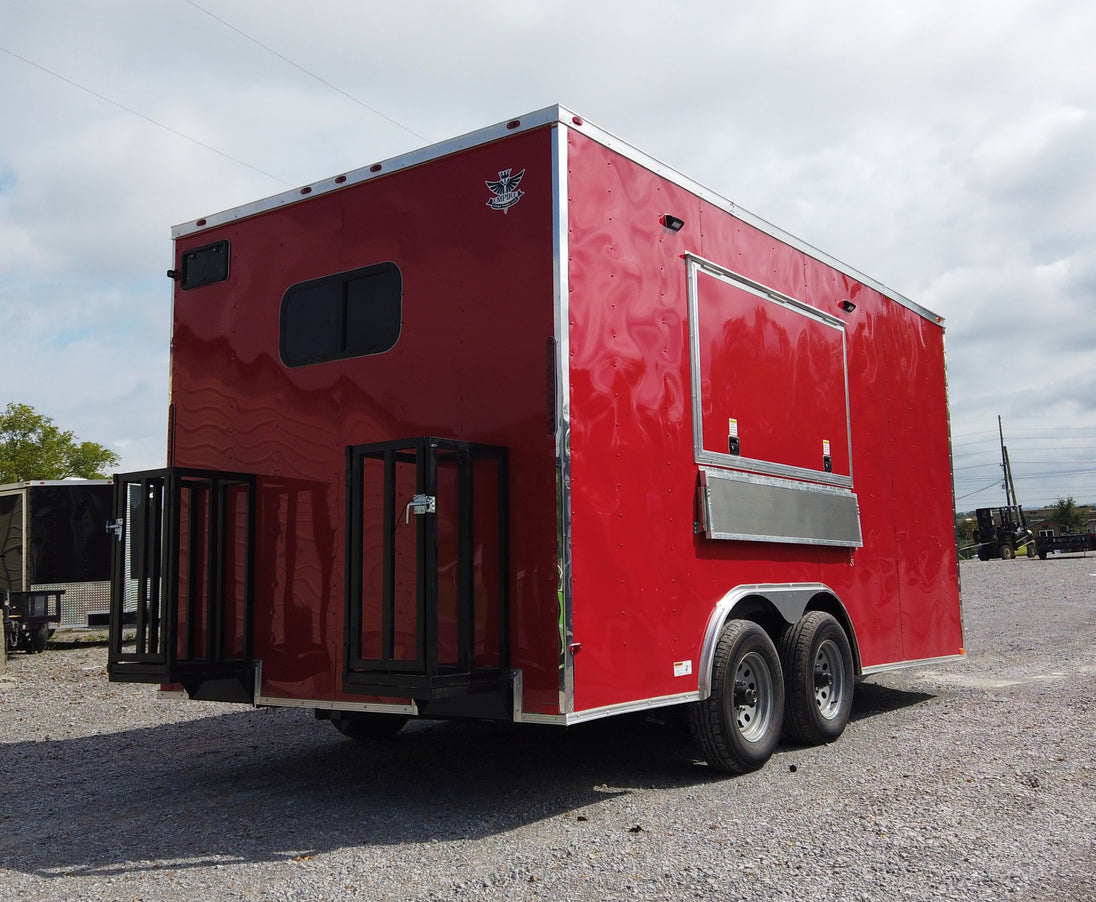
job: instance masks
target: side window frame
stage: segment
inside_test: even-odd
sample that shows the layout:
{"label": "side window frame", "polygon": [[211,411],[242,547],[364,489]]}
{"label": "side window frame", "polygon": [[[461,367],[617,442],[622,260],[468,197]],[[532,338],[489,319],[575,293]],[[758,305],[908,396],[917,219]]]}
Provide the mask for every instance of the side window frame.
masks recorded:
{"label": "side window frame", "polygon": [[[279,349],[281,361],[286,367],[294,368],[338,360],[377,355],[389,351],[396,345],[402,332],[403,279],[401,269],[391,260],[344,272],[329,275],[292,285],[283,293],[279,313]],[[308,312],[296,305],[306,303],[305,296],[318,290],[334,288],[337,293],[335,314],[329,327],[334,332],[321,330],[318,335],[323,341],[317,341],[312,348],[293,347],[293,321]],[[352,318],[347,314],[351,299],[351,285],[377,277],[379,293],[366,299],[368,303],[392,309],[379,311],[384,324],[376,343],[362,342],[360,336],[350,336],[348,326]]]}

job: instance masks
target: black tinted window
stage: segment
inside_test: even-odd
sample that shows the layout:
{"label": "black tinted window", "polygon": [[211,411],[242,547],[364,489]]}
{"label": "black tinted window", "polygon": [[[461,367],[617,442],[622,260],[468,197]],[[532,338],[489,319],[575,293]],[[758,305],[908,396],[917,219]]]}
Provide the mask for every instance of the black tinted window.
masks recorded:
{"label": "black tinted window", "polygon": [[393,263],[389,262],[293,285],[283,296],[281,311],[281,355],[286,366],[297,366],[338,359],[382,353],[394,346],[399,336],[402,322],[402,278],[399,268]]}

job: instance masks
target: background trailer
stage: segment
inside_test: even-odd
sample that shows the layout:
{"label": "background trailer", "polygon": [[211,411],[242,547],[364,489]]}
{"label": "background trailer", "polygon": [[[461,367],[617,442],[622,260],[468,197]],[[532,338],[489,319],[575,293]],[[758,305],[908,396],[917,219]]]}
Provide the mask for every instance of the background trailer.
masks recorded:
{"label": "background trailer", "polygon": [[111,542],[106,530],[107,521],[111,518],[112,484],[111,480],[59,480],[55,481],[28,481],[0,486],[0,591],[7,592],[18,602],[22,593],[49,594],[51,611],[59,597],[59,622],[62,627],[106,626],[110,602]]}
{"label": "background trailer", "polygon": [[739,771],[763,764],[783,730],[802,742],[830,741],[845,727],[857,675],[962,653],[942,321],[914,303],[760,220],[560,107],[553,108],[176,228],[168,470],[118,476],[114,603],[139,598],[136,647],[111,638],[111,679],[179,683],[194,697],[310,707],[352,736],[391,733],[409,716],[475,716],[562,724],[659,706],[684,704],[702,751],[718,767]]}

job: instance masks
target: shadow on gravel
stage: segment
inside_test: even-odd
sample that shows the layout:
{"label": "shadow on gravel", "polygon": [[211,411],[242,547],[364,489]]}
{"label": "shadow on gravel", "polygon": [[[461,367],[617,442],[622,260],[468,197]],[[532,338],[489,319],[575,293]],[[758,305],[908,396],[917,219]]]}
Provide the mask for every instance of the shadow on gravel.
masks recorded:
{"label": "shadow on gravel", "polygon": [[922,703],[937,697],[929,693],[896,689],[869,682],[862,682],[856,685],[853,708],[850,718],[853,722],[896,711]]}
{"label": "shadow on gravel", "polygon": [[[728,778],[698,762],[681,719],[671,715],[664,724],[640,717],[619,717],[571,727],[457,722],[413,722],[389,742],[359,743],[341,737],[329,726],[296,709],[242,709],[223,715],[83,738],[0,745],[0,773],[18,775],[22,793],[9,778],[0,805],[0,865],[45,877],[75,874],[108,875],[154,870],[175,870],[236,862],[285,861],[353,846],[462,841],[500,833],[571,812],[597,820],[599,803],[637,789],[680,788]],[[932,696],[861,683],[852,717],[857,720],[916,704]],[[779,768],[781,752],[795,752],[785,745],[768,767]]]}
{"label": "shadow on gravel", "polygon": [[108,648],[109,640],[105,637],[96,636],[87,638],[79,636],[55,634],[49,641],[45,653],[77,648]]}
{"label": "shadow on gravel", "polygon": [[595,817],[591,806],[639,787],[680,787],[723,778],[695,762],[687,736],[679,730],[629,717],[566,729],[530,725],[415,722],[390,741],[356,744],[298,710],[243,710],[221,716],[85,738],[0,745],[0,773],[19,776],[20,792],[9,777],[0,806],[0,866],[48,877],[182,869],[228,863],[288,860],[352,846],[461,841],[499,833],[573,811]]}

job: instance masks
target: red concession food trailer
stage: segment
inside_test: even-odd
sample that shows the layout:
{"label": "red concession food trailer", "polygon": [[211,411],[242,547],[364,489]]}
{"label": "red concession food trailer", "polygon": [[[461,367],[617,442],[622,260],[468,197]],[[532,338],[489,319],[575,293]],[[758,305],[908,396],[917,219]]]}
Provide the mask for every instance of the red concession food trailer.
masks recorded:
{"label": "red concession food trailer", "polygon": [[168,468],[116,476],[113,605],[137,604],[136,644],[113,629],[110,679],[181,685],[192,698],[311,708],[349,736],[379,738],[415,717],[474,717],[565,725],[663,706],[683,706],[702,754],[718,769],[746,771],[763,765],[781,737],[814,744],[836,739],[848,720],[856,679],[880,670],[963,654],[942,320],[913,302],[759,219],[560,106],[176,227]]}

